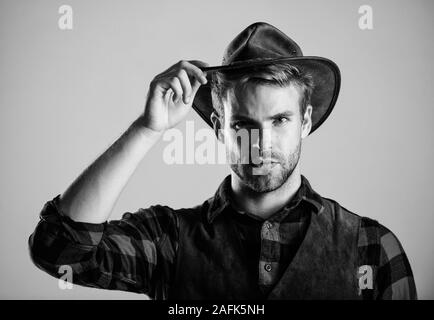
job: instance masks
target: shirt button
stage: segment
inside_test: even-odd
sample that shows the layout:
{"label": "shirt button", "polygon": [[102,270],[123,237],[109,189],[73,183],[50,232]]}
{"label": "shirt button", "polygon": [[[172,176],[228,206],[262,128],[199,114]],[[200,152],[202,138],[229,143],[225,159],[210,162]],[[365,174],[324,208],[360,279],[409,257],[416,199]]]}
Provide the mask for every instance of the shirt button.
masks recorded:
{"label": "shirt button", "polygon": [[271,229],[273,225],[271,224],[273,223],[267,222],[266,221],[265,225],[267,229]]}
{"label": "shirt button", "polygon": [[273,269],[272,268],[270,264],[265,264],[265,266],[264,267],[267,272],[269,272]]}

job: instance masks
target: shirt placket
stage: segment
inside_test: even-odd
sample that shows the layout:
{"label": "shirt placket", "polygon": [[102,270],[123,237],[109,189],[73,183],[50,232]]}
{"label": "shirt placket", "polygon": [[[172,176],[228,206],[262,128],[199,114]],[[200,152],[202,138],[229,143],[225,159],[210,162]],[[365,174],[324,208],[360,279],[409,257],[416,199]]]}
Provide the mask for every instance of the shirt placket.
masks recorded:
{"label": "shirt placket", "polygon": [[268,289],[275,284],[279,272],[280,250],[280,245],[279,224],[278,222],[266,220],[262,225],[261,230],[261,251],[259,265],[259,286],[264,289]]}

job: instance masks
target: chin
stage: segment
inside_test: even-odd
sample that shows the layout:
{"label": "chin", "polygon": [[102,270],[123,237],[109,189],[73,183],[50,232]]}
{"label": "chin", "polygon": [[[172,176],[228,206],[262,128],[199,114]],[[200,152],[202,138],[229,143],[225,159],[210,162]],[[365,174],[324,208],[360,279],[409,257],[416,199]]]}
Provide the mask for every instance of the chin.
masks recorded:
{"label": "chin", "polygon": [[264,193],[273,191],[280,188],[288,179],[292,172],[292,170],[289,174],[282,169],[280,165],[276,165],[271,168],[257,168],[247,165],[236,165],[231,168],[237,175],[240,179],[243,184],[250,189],[255,192],[260,193]]}

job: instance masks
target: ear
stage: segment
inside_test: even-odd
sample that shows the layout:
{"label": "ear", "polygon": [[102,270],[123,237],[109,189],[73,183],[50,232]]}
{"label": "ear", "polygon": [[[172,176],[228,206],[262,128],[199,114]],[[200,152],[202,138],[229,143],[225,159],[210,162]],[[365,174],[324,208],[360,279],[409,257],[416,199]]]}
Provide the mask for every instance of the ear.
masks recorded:
{"label": "ear", "polygon": [[309,134],[311,130],[312,126],[312,120],[311,118],[313,106],[309,105],[306,108],[304,116],[303,114],[302,123],[302,133],[301,135],[302,139],[306,138]]}
{"label": "ear", "polygon": [[211,120],[216,137],[220,142],[224,143],[224,136],[221,129],[222,129],[223,126],[222,125],[221,119],[218,113],[214,110],[210,116]]}

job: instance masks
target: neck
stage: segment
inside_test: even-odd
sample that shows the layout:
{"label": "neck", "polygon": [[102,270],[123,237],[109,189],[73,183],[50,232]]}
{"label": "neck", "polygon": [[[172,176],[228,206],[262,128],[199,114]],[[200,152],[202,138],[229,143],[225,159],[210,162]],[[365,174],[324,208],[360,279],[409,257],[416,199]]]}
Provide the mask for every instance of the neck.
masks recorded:
{"label": "neck", "polygon": [[259,193],[246,186],[236,174],[232,172],[231,177],[231,185],[235,203],[234,204],[238,210],[247,212],[260,218],[267,219],[286,205],[293,197],[301,185],[301,175],[298,163],[291,175],[283,185],[277,189],[269,192]]}

